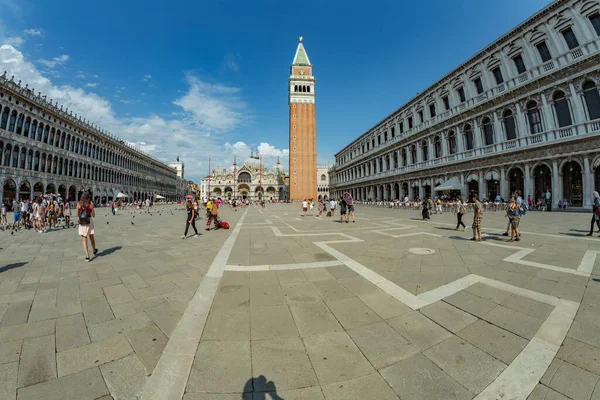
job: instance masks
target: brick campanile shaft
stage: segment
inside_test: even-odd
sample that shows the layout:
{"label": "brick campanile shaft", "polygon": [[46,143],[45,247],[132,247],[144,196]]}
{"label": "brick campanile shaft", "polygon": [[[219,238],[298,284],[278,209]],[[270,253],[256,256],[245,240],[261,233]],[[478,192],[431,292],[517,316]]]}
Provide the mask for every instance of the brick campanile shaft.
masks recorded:
{"label": "brick campanile shaft", "polygon": [[316,131],[315,108],[315,79],[312,74],[312,66],[302,43],[302,36],[300,38],[293,62],[290,68],[290,76],[288,81],[289,123],[289,168],[290,200],[298,200],[317,197]]}

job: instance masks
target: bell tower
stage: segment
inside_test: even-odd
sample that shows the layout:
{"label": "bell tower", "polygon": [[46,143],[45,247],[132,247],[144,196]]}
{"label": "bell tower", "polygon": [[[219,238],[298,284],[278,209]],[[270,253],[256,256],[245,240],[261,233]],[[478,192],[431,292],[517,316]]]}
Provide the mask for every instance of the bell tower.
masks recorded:
{"label": "bell tower", "polygon": [[315,79],[312,73],[312,67],[302,42],[303,38],[300,38],[291,67],[288,82],[289,124],[289,187],[291,200],[301,200],[307,198],[317,198],[317,178],[315,100]]}

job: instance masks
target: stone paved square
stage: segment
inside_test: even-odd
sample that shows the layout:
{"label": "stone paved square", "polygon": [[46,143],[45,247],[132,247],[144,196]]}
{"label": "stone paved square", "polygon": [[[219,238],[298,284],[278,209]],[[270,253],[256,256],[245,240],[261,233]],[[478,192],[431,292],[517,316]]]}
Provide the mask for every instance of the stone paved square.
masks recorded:
{"label": "stone paved square", "polygon": [[[63,399],[102,397],[155,399],[176,397],[185,399],[236,398],[272,393],[286,399],[352,399],[356,398],[443,399],[558,396],[592,399],[600,379],[597,305],[600,300],[600,281],[595,255],[600,249],[600,239],[562,234],[572,227],[587,223],[587,213],[529,213],[522,221],[522,242],[509,244],[499,235],[505,226],[502,213],[486,212],[484,219],[484,243],[468,242],[469,232],[447,231],[455,216],[446,212],[425,223],[416,219],[416,211],[357,206],[357,223],[341,224],[330,218],[300,217],[296,204],[269,204],[265,209],[254,206],[235,211],[223,206],[222,217],[230,222],[231,230],[203,231],[200,237],[180,240],[182,209],[169,205],[150,216],[127,210],[114,216],[99,211],[97,221],[98,258],[85,264],[76,231],[64,228],[41,235],[20,231],[13,235],[0,233],[2,260],[0,279],[0,362],[3,399],[31,398],[45,392],[48,399],[64,391]],[[528,379],[514,380],[529,370]],[[24,244],[36,242],[23,253]]]}

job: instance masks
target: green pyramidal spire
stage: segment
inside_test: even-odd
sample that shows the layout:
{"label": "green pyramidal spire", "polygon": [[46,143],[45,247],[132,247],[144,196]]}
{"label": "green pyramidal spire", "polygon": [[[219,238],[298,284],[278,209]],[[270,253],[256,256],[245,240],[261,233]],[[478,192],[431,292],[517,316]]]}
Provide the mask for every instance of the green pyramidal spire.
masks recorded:
{"label": "green pyramidal spire", "polygon": [[295,55],[292,65],[311,65],[309,59],[302,43],[302,37],[300,37],[298,46]]}

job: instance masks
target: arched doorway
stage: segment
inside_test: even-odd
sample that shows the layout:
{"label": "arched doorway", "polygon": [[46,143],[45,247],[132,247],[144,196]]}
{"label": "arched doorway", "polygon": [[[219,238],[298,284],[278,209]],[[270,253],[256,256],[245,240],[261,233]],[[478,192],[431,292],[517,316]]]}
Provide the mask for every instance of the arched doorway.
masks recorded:
{"label": "arched doorway", "polygon": [[72,184],[69,188],[69,190],[68,201],[73,202],[77,200],[76,196],[77,192],[75,186],[73,185]]}
{"label": "arched doorway", "polygon": [[406,182],[402,184],[403,195],[404,197],[408,197],[409,195],[409,189],[408,182],[407,184]]}
{"label": "arched doorway", "polygon": [[582,169],[578,162],[573,161],[569,161],[564,164],[562,169],[563,187],[563,196],[571,206],[580,207],[583,205]]}
{"label": "arched doorway", "polygon": [[497,171],[492,171],[487,172],[485,176],[487,192],[486,195],[489,201],[494,201],[496,197],[500,192],[499,187],[500,187],[499,182],[499,175]]}
{"label": "arched doorway", "polygon": [[522,169],[515,167],[508,171],[509,186],[509,190],[511,194],[518,190],[521,194],[524,199],[526,195],[530,195],[530,193],[524,194],[524,175]]}
{"label": "arched doorway", "polygon": [[33,189],[33,198],[41,196],[44,194],[44,187],[42,183],[40,182],[38,182],[34,184]]}
{"label": "arched doorway", "polygon": [[46,194],[56,194],[56,188],[54,184],[51,183],[47,185],[46,190]]}
{"label": "arched doorway", "polygon": [[16,199],[16,189],[17,187],[15,181],[12,179],[6,179],[3,185],[3,201],[12,200]]}
{"label": "arched doorway", "polygon": [[552,192],[552,174],[550,168],[544,164],[540,164],[534,168],[533,172],[534,184],[534,200],[541,199],[545,202],[545,195],[546,191]]}
{"label": "arched doorway", "polygon": [[396,200],[400,199],[400,188],[398,183],[395,183],[394,186],[394,194],[393,198]]}
{"label": "arched doorway", "polygon": [[244,200],[246,200],[248,197],[250,191],[249,186],[245,184],[242,184],[238,186],[238,192],[240,197]]}
{"label": "arched doorway", "polygon": [[64,199],[66,199],[66,186],[64,185],[60,185],[58,189],[58,193],[59,193],[61,198]]}
{"label": "arched doorway", "polygon": [[20,200],[31,200],[31,195],[30,197],[31,190],[31,186],[29,182],[25,180],[20,183],[19,188],[19,196]]}

